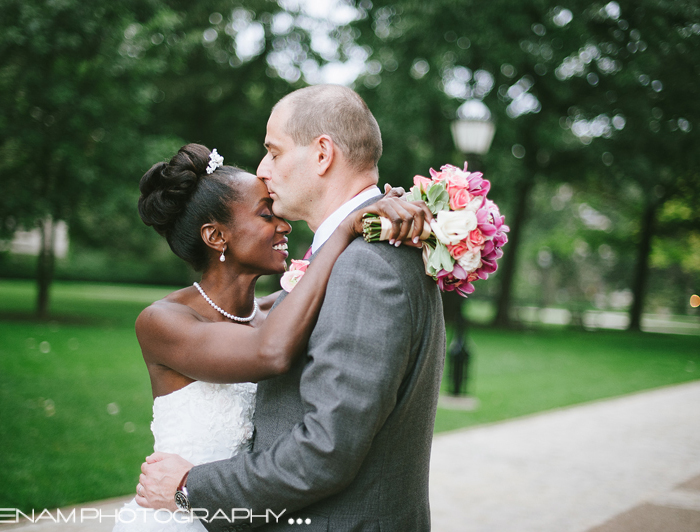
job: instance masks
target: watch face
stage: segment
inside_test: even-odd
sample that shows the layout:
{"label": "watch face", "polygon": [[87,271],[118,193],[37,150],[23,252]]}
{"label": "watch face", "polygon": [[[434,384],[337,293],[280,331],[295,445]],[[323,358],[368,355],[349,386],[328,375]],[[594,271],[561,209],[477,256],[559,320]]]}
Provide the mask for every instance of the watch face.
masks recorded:
{"label": "watch face", "polygon": [[190,504],[187,495],[181,491],[177,490],[175,496],[175,502],[178,509],[185,511],[190,511]]}

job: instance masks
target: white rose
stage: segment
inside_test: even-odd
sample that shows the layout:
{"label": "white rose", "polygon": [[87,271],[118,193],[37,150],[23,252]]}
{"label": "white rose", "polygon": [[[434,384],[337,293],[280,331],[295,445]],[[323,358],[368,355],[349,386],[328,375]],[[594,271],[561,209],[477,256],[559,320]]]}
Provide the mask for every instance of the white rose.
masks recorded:
{"label": "white rose", "polygon": [[476,196],[466,205],[465,210],[466,210],[474,212],[478,211],[482,206],[484,198],[483,196]]}
{"label": "white rose", "polygon": [[432,251],[432,250],[427,244],[423,244],[422,254],[422,258],[424,263],[426,275],[432,275],[429,268],[428,265]]}
{"label": "white rose", "polygon": [[462,255],[458,260],[458,264],[464,268],[467,273],[471,273],[481,266],[481,255],[479,250],[475,250],[469,253],[469,251]]}
{"label": "white rose", "polygon": [[458,211],[441,211],[437,214],[437,218],[431,223],[431,227],[439,241],[446,245],[450,244],[454,245],[468,237],[470,232],[477,228],[477,219],[475,213],[469,210],[462,210]]}

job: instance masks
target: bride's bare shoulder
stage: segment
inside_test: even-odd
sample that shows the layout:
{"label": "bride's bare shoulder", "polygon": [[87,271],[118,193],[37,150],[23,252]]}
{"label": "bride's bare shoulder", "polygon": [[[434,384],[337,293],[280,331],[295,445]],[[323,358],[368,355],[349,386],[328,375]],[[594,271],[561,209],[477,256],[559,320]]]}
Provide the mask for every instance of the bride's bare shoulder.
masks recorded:
{"label": "bride's bare shoulder", "polygon": [[193,320],[200,321],[201,317],[190,305],[193,295],[189,287],[171,293],[161,299],[154,302],[143,310],[139,315],[136,321],[136,328],[138,333],[140,329],[172,323],[174,321],[179,322]]}
{"label": "bride's bare shoulder", "polygon": [[195,295],[198,295],[193,286],[189,286],[175,291],[167,295],[162,299],[155,302],[153,304],[162,303],[172,303],[187,306],[191,301]]}

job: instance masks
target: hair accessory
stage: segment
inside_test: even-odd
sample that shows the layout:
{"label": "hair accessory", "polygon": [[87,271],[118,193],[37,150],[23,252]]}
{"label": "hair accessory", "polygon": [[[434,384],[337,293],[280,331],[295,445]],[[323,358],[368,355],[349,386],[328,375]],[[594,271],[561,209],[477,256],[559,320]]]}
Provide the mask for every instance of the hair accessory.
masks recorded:
{"label": "hair accessory", "polygon": [[210,154],[209,157],[210,160],[206,170],[207,174],[211,174],[219,167],[223,166],[224,158],[220,155],[218,153],[216,149],[213,149]]}
{"label": "hair accessory", "polygon": [[255,316],[259,308],[258,304],[256,300],[254,300],[254,307],[253,311],[250,316],[246,317],[239,317],[229,313],[225,311],[215,304],[208,296],[197,282],[192,283],[197,289],[203,297],[213,308],[226,317],[232,320],[239,322],[246,323],[251,321]]}
{"label": "hair accessory", "polygon": [[220,262],[225,262],[225,257],[226,245],[224,245],[224,247],[222,251],[221,252],[220,259],[219,257]]}

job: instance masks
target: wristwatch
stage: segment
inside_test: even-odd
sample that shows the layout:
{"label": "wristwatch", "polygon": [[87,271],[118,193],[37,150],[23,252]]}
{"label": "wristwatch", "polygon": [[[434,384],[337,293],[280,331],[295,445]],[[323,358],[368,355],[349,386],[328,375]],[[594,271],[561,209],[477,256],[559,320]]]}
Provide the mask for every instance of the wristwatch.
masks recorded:
{"label": "wristwatch", "polygon": [[186,487],[186,483],[189,472],[188,470],[183,477],[176,491],[175,496],[175,503],[178,509],[184,511],[189,512],[191,508],[190,502],[188,496],[188,492]]}

